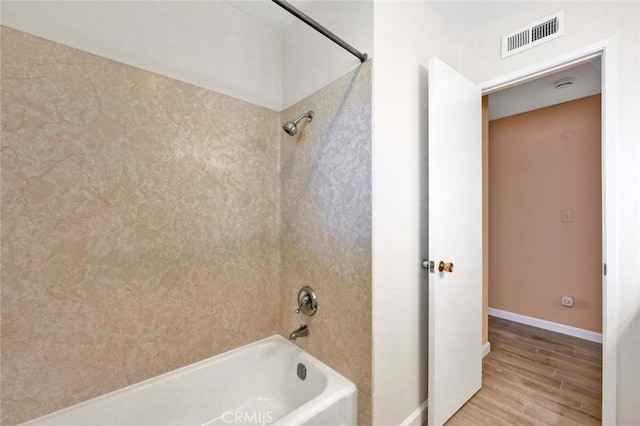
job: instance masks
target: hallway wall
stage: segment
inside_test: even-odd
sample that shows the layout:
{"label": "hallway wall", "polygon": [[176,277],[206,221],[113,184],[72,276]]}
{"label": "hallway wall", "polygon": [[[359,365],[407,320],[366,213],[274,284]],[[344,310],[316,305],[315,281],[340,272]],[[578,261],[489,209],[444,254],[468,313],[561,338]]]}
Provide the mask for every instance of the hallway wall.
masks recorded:
{"label": "hallway wall", "polygon": [[[489,122],[489,194],[489,280],[489,307],[597,332],[602,332],[602,290],[601,117],[601,95],[589,97],[503,118]],[[574,297],[574,308],[563,307],[559,301],[562,295]],[[572,222],[562,222],[562,211],[572,211]]]}

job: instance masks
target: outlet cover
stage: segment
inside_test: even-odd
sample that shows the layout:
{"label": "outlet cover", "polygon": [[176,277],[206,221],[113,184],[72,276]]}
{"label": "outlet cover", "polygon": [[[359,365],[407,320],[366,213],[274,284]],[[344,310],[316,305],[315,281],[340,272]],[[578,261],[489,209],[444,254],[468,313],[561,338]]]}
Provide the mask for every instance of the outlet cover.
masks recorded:
{"label": "outlet cover", "polygon": [[573,307],[574,303],[573,297],[569,296],[562,296],[561,299],[561,304],[566,307]]}

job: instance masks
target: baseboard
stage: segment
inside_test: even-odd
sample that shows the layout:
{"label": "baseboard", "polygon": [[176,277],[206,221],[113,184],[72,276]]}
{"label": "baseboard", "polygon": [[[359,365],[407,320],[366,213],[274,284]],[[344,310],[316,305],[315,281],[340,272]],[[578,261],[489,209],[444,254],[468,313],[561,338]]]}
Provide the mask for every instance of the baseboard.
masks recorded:
{"label": "baseboard", "polygon": [[489,341],[487,341],[482,347],[482,358],[486,357],[490,352],[490,346],[491,346]]}
{"label": "baseboard", "polygon": [[400,426],[421,426],[427,419],[427,414],[428,400],[425,400]]}
{"label": "baseboard", "polygon": [[527,316],[514,313],[493,308],[488,308],[488,315],[501,318],[547,330],[580,338],[598,343],[602,343],[602,334],[591,331],[549,321]]}

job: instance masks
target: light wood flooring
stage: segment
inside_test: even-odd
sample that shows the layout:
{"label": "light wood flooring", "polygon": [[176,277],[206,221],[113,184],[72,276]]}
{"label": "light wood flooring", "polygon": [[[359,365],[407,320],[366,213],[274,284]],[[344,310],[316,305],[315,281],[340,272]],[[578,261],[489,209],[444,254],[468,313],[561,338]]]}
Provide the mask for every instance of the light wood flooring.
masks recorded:
{"label": "light wood flooring", "polygon": [[491,352],[483,361],[483,388],[447,422],[447,426],[473,425],[601,425],[601,389],[602,349],[600,344],[489,316],[489,340],[491,344]]}

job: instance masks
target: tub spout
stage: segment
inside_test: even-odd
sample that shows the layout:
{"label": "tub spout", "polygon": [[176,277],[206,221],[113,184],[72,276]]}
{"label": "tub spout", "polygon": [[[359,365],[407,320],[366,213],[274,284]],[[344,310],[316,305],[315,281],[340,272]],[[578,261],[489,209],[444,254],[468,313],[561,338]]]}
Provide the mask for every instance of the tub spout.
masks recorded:
{"label": "tub spout", "polygon": [[290,333],[289,338],[291,341],[295,341],[297,338],[301,337],[305,337],[309,335],[309,329],[307,325],[301,325],[300,327]]}

